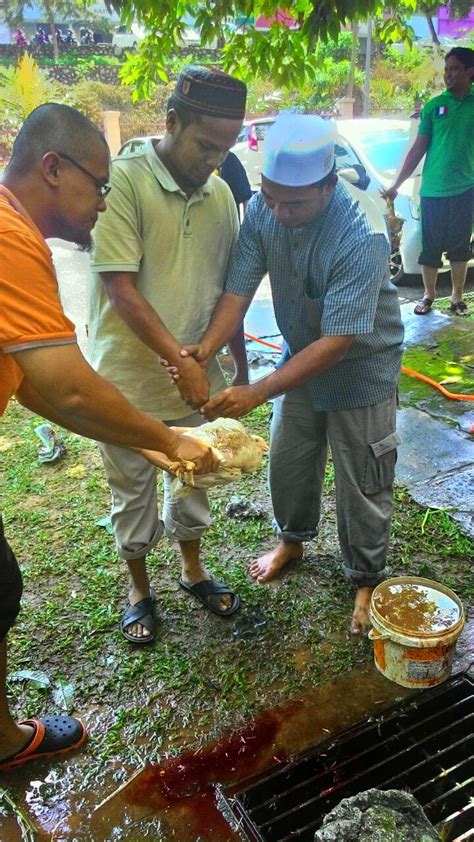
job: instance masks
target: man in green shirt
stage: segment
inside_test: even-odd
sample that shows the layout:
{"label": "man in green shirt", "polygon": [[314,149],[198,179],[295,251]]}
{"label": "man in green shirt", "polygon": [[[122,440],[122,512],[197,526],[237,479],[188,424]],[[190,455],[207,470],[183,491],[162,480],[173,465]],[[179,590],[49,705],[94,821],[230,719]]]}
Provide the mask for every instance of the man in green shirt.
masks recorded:
{"label": "man in green shirt", "polygon": [[420,192],[422,231],[422,251],[419,258],[424,286],[424,295],[415,308],[416,315],[427,315],[434,301],[438,270],[442,265],[441,256],[445,252],[450,262],[452,279],[451,312],[457,315],[467,315],[467,306],[462,299],[468,263],[471,255],[470,244],[471,239],[474,190],[474,93],[471,88],[474,77],[474,49],[455,47],[445,56],[445,91],[429,101],[423,109],[417,138],[408,152],[397,178],[382,195],[386,198],[394,199],[400,186],[412,173],[426,153]]}

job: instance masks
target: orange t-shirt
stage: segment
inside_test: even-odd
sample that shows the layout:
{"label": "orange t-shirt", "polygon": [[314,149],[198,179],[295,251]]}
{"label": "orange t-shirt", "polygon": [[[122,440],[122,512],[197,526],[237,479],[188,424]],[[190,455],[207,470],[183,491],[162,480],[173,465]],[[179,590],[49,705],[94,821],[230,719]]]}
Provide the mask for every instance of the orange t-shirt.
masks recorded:
{"label": "orange t-shirt", "polygon": [[73,323],[65,316],[60,300],[57,281],[50,251],[42,235],[26,211],[8,189],[0,184],[0,416],[4,412],[9,399],[17,390],[23,378],[23,373],[12,356],[14,352],[47,345],[71,344],[77,342]]}

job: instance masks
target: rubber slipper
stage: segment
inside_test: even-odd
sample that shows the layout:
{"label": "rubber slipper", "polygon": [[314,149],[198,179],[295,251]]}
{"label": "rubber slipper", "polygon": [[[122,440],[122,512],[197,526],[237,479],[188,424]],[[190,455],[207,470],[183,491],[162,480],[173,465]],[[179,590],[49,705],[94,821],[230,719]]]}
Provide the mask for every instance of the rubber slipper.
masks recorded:
{"label": "rubber slipper", "polygon": [[[240,598],[226,585],[213,578],[196,583],[192,585],[184,582],[181,577],[178,580],[180,587],[197,598],[208,610],[219,616],[225,617],[234,614],[240,606]],[[221,597],[222,596],[231,595],[231,603],[228,609],[222,610],[215,607],[212,603],[212,597]]]}
{"label": "rubber slipper", "polygon": [[431,309],[433,304],[433,300],[425,296],[417,303],[414,309],[414,313],[418,315],[426,315]]}
{"label": "rubber slipper", "polygon": [[464,301],[461,301],[456,303],[451,303],[448,309],[449,312],[455,315],[464,316],[469,315],[468,307]]}
{"label": "rubber slipper", "polygon": [[6,772],[15,767],[21,766],[31,761],[68,753],[77,749],[87,740],[87,732],[85,726],[81,720],[74,717],[58,715],[36,719],[29,719],[22,721],[18,725],[29,725],[35,729],[28,745],[14,755],[4,759],[0,763],[0,772]]}
{"label": "rubber slipper", "polygon": [[[157,636],[158,624],[155,609],[155,601],[153,591],[151,595],[132,605],[128,603],[120,624],[120,629],[123,636],[126,640],[135,644],[140,645],[148,644],[154,642]],[[125,629],[136,622],[138,622],[151,633],[145,637],[138,637],[131,634]]]}

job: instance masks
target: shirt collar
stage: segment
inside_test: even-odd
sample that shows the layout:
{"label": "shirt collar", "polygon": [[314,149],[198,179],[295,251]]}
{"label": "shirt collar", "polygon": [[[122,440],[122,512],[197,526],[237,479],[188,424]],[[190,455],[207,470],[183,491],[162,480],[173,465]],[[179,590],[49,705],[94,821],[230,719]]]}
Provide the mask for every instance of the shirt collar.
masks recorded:
{"label": "shirt collar", "polygon": [[45,246],[51,255],[51,252],[42,233],[28,212],[13,193],[4,185],[0,183],[0,198],[2,197],[7,201],[14,211],[15,211],[27,221],[41,241]]}
{"label": "shirt collar", "polygon": [[153,173],[163,189],[169,192],[179,192],[188,202],[191,198],[194,201],[202,200],[205,196],[213,193],[212,174],[205,184],[195,190],[190,198],[188,197],[176,182],[156,152],[152,140],[149,138],[144,147],[144,153],[147,161]]}
{"label": "shirt collar", "polygon": [[465,96],[460,99],[453,94],[450,90],[446,89],[444,93],[445,93],[445,95],[459,102],[461,102],[470,97],[474,96],[474,89],[472,85],[471,88]]}

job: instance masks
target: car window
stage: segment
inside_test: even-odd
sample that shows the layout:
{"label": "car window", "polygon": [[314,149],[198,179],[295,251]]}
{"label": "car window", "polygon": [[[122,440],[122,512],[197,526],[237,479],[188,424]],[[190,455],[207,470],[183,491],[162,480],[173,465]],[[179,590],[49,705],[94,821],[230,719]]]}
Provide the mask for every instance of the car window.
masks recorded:
{"label": "car window", "polygon": [[268,122],[266,123],[256,123],[255,125],[256,137],[258,141],[264,141],[266,134],[273,124],[274,123]]}
{"label": "car window", "polygon": [[236,144],[244,141],[247,139],[249,131],[249,127],[245,126],[243,126],[236,140]]}
{"label": "car window", "polygon": [[393,178],[397,171],[401,162],[405,155],[408,147],[409,139],[409,128],[402,128],[398,129],[388,129],[359,136],[360,145],[375,169],[383,176],[387,178]]}
{"label": "car window", "polygon": [[352,167],[361,163],[350,146],[341,138],[338,139],[335,145],[335,160],[336,170],[344,169]]}

